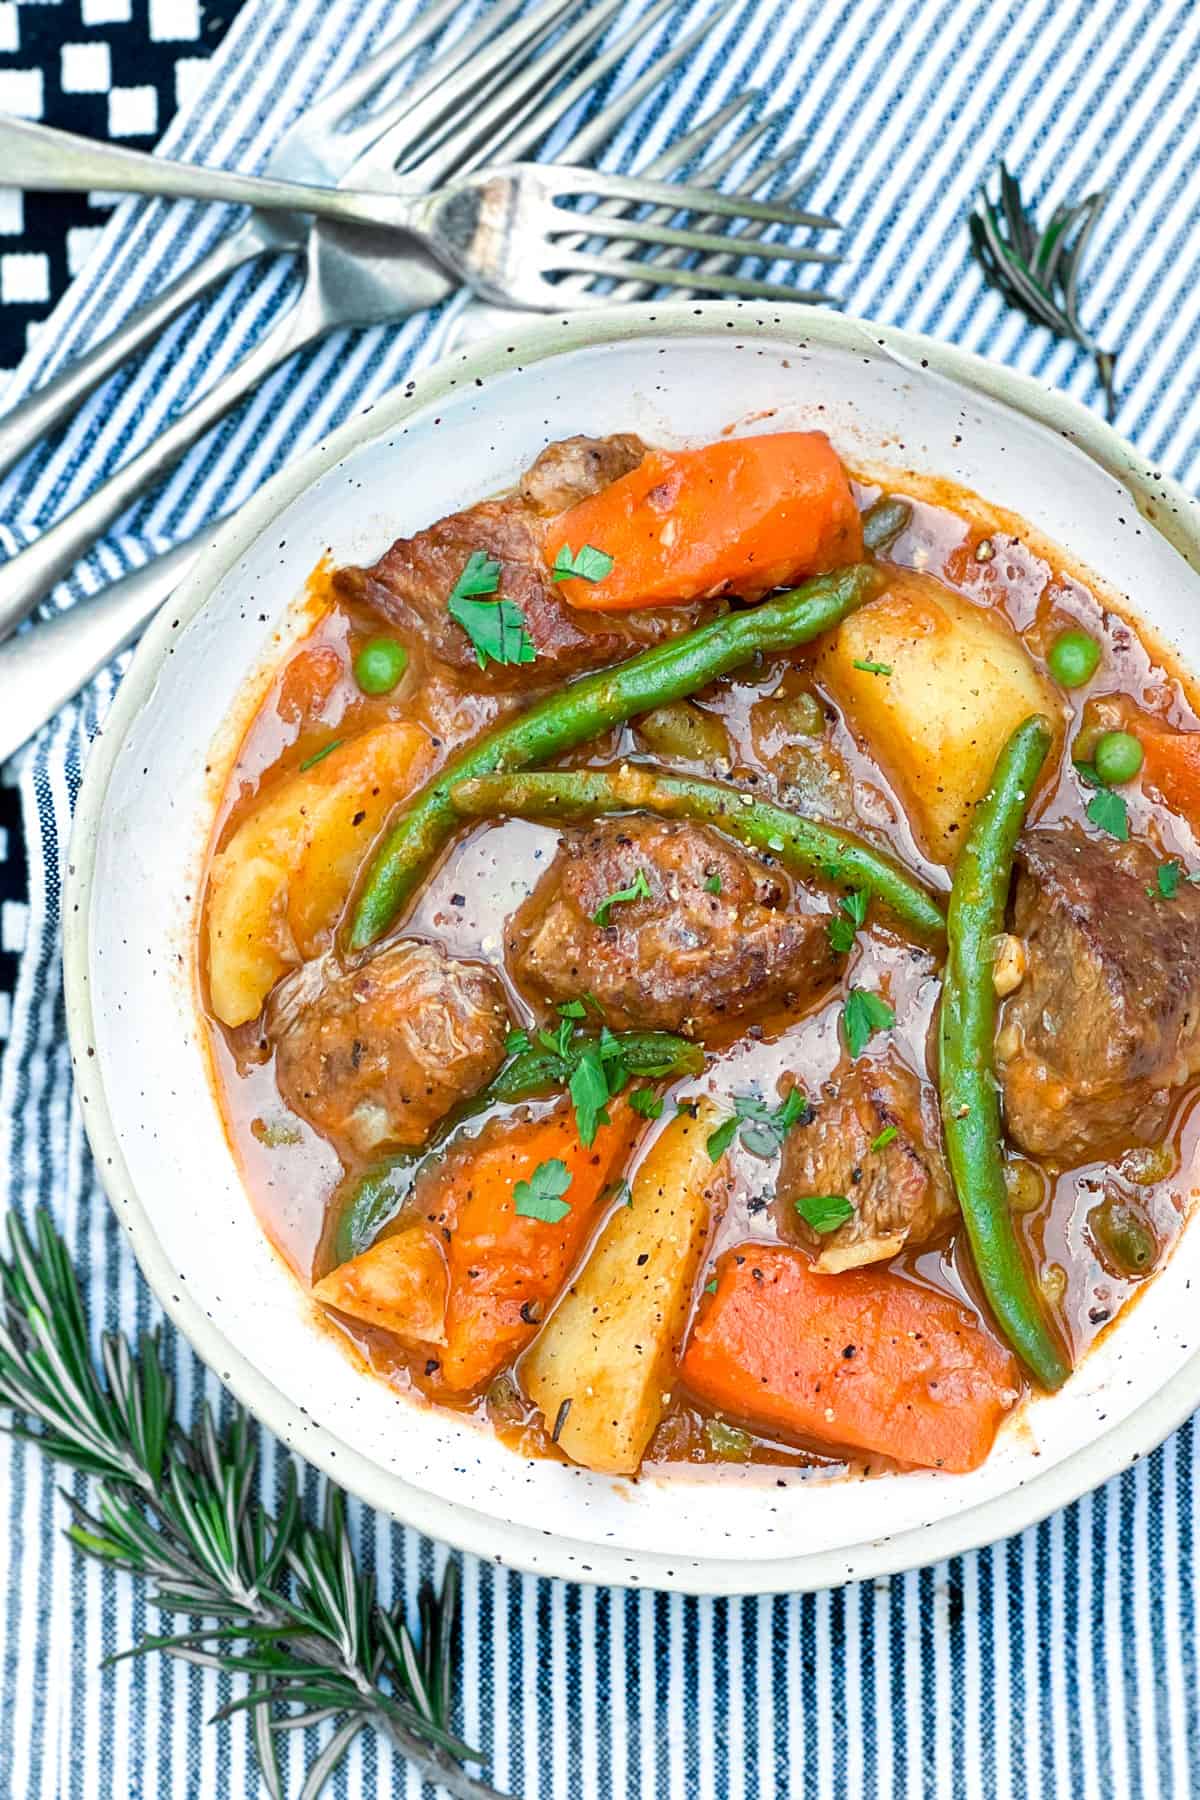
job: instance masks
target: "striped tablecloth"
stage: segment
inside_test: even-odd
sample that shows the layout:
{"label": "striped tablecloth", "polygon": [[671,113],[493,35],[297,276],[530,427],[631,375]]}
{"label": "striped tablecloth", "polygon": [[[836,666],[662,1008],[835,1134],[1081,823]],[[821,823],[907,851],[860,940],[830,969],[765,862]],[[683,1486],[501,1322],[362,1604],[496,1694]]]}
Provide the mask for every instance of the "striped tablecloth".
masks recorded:
{"label": "striped tablecloth", "polygon": [[[466,1560],[461,1729],[486,1750],[496,1784],[533,1799],[604,1796],[847,1796],[1193,1796],[1200,1793],[1195,1577],[1198,1437],[1194,1422],[1129,1474],[1016,1540],[910,1575],[813,1597],[715,1602],[574,1588]],[[848,309],[955,340],[1099,403],[1090,361],[1008,313],[983,287],[969,257],[963,217],[976,184],[1003,151],[1043,207],[1102,183],[1112,190],[1091,257],[1085,313],[1104,343],[1119,348],[1120,426],[1149,457],[1194,486],[1200,473],[1200,124],[1200,9],[1194,0],[908,0],[740,0],[715,25],[705,50],[631,122],[613,156],[667,140],[735,90],[752,83],[822,168],[812,198],[848,222],[851,263],[839,278]],[[7,1439],[0,1451],[0,1792],[6,1800],[130,1800],[130,1796],[249,1796],[257,1791],[243,1723],[215,1730],[203,1723],[227,1690],[216,1676],[155,1660],[98,1672],[99,1659],[153,1624],[133,1583],[81,1562],[64,1542],[55,1471]],[[19,769],[31,870],[30,912],[0,1090],[7,1204],[48,1203],[72,1243],[98,1324],[140,1328],[157,1314],[95,1181],[72,1097],[58,962],[59,875],[81,765],[119,677],[113,670],[44,734]],[[430,320],[328,340],[275,380],[120,525],[53,601],[62,605],[256,487],[298,442],[310,443],[433,350]],[[269,263],[246,271],[80,413],[58,445],[36,449],[0,491],[0,533],[6,550],[24,540],[153,435],[168,412],[223,369],[286,302],[288,270]],[[294,109],[397,22],[411,0],[263,0],[246,6],[167,142],[195,159],[257,164]],[[220,229],[216,211],[122,206],[9,390],[32,386]],[[355,1529],[386,1590],[410,1592],[443,1553],[413,1534],[355,1510]],[[365,1738],[333,1790],[340,1796],[394,1795],[416,1785],[386,1749]],[[183,1412],[220,1391],[183,1344],[173,1346]]]}

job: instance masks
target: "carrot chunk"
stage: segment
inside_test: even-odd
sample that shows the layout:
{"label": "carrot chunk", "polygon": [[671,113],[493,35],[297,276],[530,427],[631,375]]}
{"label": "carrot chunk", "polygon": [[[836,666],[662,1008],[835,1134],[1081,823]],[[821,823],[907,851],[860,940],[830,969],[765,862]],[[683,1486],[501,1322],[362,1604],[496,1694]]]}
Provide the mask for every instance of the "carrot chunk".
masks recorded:
{"label": "carrot chunk", "polygon": [[[504,1121],[482,1135],[470,1160],[447,1169],[449,1189],[421,1197],[424,1211],[448,1214],[454,1221],[447,1246],[449,1289],[439,1381],[461,1392],[479,1386],[531,1341],[572,1268],[594,1224],[597,1201],[626,1156],[643,1121],[623,1101],[609,1103],[610,1125],[601,1125],[591,1146],[581,1144],[572,1111],[566,1103],[545,1117],[513,1126]],[[554,1223],[518,1212],[514,1190],[519,1182],[531,1182],[539,1166],[556,1160],[564,1164],[570,1181],[561,1198],[570,1209]]]}
{"label": "carrot chunk", "polygon": [[863,548],[859,517],[844,469],[825,434],[818,432],[793,432],[724,440],[697,450],[649,452],[639,467],[556,518],[548,528],[544,546],[551,565],[565,548],[576,554],[587,544],[613,558],[612,569],[600,580],[568,579],[561,584],[565,599],[577,609],[613,611],[692,600],[728,589],[748,598],[861,559]]}
{"label": "carrot chunk", "polygon": [[1000,1421],[1019,1396],[1020,1380],[1014,1362],[962,1305],[889,1272],[867,1267],[830,1276],[816,1275],[801,1252],[750,1242],[728,1253],[719,1261],[717,1290],[700,1314],[680,1367],[685,1383],[698,1398],[761,1429],[891,1457],[901,1463],[964,1472],[978,1467],[989,1453]]}
{"label": "carrot chunk", "polygon": [[1144,749],[1143,781],[1157,790],[1166,804],[1179,813],[1196,829],[1200,830],[1200,732],[1179,732],[1142,716],[1133,727]]}

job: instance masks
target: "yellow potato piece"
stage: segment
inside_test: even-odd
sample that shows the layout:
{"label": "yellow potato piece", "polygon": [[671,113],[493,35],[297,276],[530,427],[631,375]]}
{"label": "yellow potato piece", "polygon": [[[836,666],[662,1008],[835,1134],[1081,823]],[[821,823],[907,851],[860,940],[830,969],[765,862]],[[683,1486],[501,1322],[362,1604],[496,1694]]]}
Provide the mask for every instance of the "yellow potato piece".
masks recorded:
{"label": "yellow potato piece", "polygon": [[[888,590],[842,622],[820,652],[817,668],[851,725],[892,782],[924,850],[935,860],[953,865],[975,807],[986,790],[1000,748],[1017,725],[1034,711],[1059,721],[1062,711],[1052,690],[1011,628],[999,617],[965,601],[929,577],[900,570],[890,577]],[[855,667],[855,662],[887,665],[890,675]]]}
{"label": "yellow potato piece", "polygon": [[389,1330],[407,1342],[440,1343],[445,1341],[444,1325],[448,1286],[446,1260],[432,1232],[421,1223],[383,1239],[318,1282],[312,1290],[316,1300],[363,1322]]}
{"label": "yellow potato piece", "polygon": [[689,1304],[715,1198],[723,1188],[721,1164],[713,1165],[705,1143],[722,1116],[710,1101],[701,1100],[696,1117],[680,1112],[655,1141],[633,1180],[630,1205],[615,1207],[585,1264],[519,1365],[525,1390],[552,1426],[569,1400],[557,1440],[560,1448],[575,1462],[602,1473],[634,1474],[661,1417],[675,1378],[675,1359],[686,1325]]}
{"label": "yellow potato piece", "polygon": [[339,917],[362,859],[392,806],[422,778],[433,757],[426,734],[417,724],[388,722],[347,741],[307,771],[293,773],[268,790],[212,863],[207,903],[210,998],[214,1012],[226,1025],[237,1026],[255,1018],[272,986],[286,971],[316,953]]}

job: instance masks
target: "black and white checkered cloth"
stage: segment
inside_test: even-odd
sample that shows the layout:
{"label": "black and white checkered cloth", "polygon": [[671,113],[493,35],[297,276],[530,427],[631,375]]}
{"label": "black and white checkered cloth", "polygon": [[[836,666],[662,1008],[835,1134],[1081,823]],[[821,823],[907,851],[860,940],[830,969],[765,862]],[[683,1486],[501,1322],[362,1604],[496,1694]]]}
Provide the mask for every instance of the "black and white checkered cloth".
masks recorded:
{"label": "black and white checkered cloth", "polygon": [[[0,111],[146,150],[158,140],[177,108],[205,78],[208,60],[243,0],[0,0]],[[88,256],[111,210],[90,196],[27,194],[0,187],[0,405],[7,376],[21,359],[41,324]],[[7,1040],[17,956],[23,944],[27,911],[27,868],[17,791],[0,779],[0,1042]]]}

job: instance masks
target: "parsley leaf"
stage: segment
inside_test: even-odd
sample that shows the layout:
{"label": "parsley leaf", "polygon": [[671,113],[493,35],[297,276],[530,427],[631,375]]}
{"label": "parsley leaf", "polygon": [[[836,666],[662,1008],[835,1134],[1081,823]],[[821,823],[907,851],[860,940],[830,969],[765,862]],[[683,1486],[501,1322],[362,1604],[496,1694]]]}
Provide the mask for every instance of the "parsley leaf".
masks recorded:
{"label": "parsley leaf", "polygon": [[729,1148],[739,1128],[740,1121],[736,1113],[721,1123],[706,1139],[706,1149],[711,1161],[718,1162]]}
{"label": "parsley leaf", "polygon": [[588,544],[584,544],[577,553],[572,554],[569,545],[564,544],[557,553],[552,572],[552,580],[558,583],[571,577],[591,582],[601,581],[610,573],[615,562],[611,555]]}
{"label": "parsley leaf", "polygon": [[718,1286],[718,1278],[714,1275],[705,1283],[703,1291],[708,1294],[716,1294]]}
{"label": "parsley leaf", "polygon": [[835,953],[846,954],[852,949],[858,930],[865,925],[869,907],[869,895],[866,890],[855,890],[848,896],[842,897],[839,902],[841,911],[829,921],[829,941]]}
{"label": "parsley leaf", "polygon": [[570,1000],[558,1004],[556,1009],[561,1018],[578,1020],[586,1017],[586,1008],[581,1000]]}
{"label": "parsley leaf", "polygon": [[593,1144],[599,1125],[611,1122],[605,1108],[610,1095],[609,1079],[597,1043],[588,1043],[582,1047],[568,1083],[569,1092],[573,1103],[577,1127],[581,1141],[586,1146]]}
{"label": "parsley leaf", "polygon": [[715,872],[705,880],[703,885],[706,892],[716,895],[720,895],[722,891],[722,878],[719,872]]}
{"label": "parsley leaf", "polygon": [[1160,865],[1157,871],[1157,887],[1159,895],[1164,899],[1172,899],[1178,890],[1182,876],[1180,865],[1172,860]]}
{"label": "parsley leaf", "polygon": [[874,992],[855,988],[850,991],[842,1010],[842,1021],[847,1047],[853,1060],[858,1058],[875,1031],[889,1029],[896,1023],[893,1008]]}
{"label": "parsley leaf", "polygon": [[870,1145],[870,1150],[877,1153],[896,1140],[899,1134],[898,1129],[895,1125],[889,1125],[882,1130]]}
{"label": "parsley leaf", "polygon": [[612,905],[652,897],[652,892],[644,869],[639,868],[633,882],[627,887],[610,893],[600,904],[593,916],[593,922],[602,927],[609,926]]}
{"label": "parsley leaf", "polygon": [[779,1107],[773,1109],[754,1096],[733,1096],[733,1115],[721,1123],[708,1138],[706,1147],[712,1161],[718,1161],[739,1133],[742,1146],[752,1154],[766,1159],[778,1155],[784,1138],[793,1127],[807,1117],[809,1110],[808,1099],[801,1088],[792,1087]]}
{"label": "parsley leaf", "polygon": [[857,670],[867,673],[886,677],[892,674],[892,666],[888,664],[864,659],[854,659],[852,666]]}
{"label": "parsley leaf", "polygon": [[504,599],[478,599],[473,596],[495,595],[498,591],[500,564],[479,550],[471,554],[448,599],[447,612],[465,631],[475,649],[480,668],[486,668],[489,659],[498,664],[524,664],[535,661],[535,648],[526,630],[524,614],[514,602]]}
{"label": "parsley leaf", "polygon": [[662,1114],[664,1105],[662,1097],[649,1087],[642,1087],[633,1091],[629,1097],[629,1103],[638,1114],[650,1120],[658,1119]]}
{"label": "parsley leaf", "polygon": [[517,1215],[534,1219],[550,1224],[560,1223],[571,1210],[571,1204],[562,1198],[571,1184],[571,1176],[565,1163],[558,1157],[539,1163],[528,1181],[518,1181],[513,1189],[515,1211]]}
{"label": "parsley leaf", "polygon": [[844,1195],[814,1195],[800,1198],[794,1202],[797,1211],[807,1224],[818,1233],[825,1234],[834,1231],[853,1217],[855,1208]]}
{"label": "parsley leaf", "polygon": [[344,743],[344,739],[339,738],[331,741],[300,763],[298,772],[306,772],[331,754]]}
{"label": "parsley leaf", "polygon": [[1086,815],[1093,824],[1119,841],[1126,842],[1129,837],[1128,808],[1123,797],[1109,789],[1099,788],[1086,807]]}
{"label": "parsley leaf", "polygon": [[528,1032],[523,1029],[514,1029],[509,1032],[505,1041],[505,1054],[512,1057],[531,1049],[531,1040]]}

